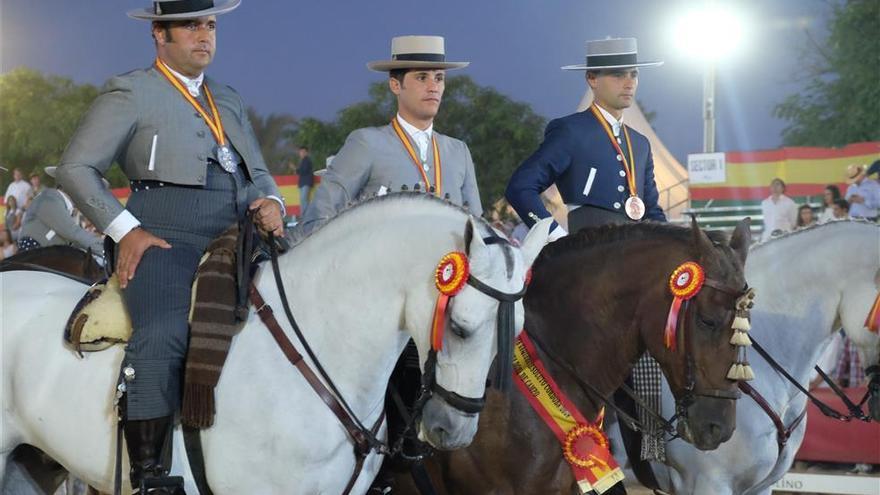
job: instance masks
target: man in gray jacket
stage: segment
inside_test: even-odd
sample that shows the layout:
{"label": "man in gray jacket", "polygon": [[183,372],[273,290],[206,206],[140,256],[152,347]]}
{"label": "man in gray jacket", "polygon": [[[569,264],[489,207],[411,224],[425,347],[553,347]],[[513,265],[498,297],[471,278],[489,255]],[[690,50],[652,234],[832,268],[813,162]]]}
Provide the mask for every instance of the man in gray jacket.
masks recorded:
{"label": "man in gray jacket", "polygon": [[[240,0],[228,0],[215,3],[209,0],[159,0],[147,8],[129,12],[130,17],[151,21],[157,56],[153,66],[112,78],[84,117],[63,156],[57,172],[59,183],[93,224],[118,243],[116,270],[134,330],[126,349],[122,373],[125,396],[122,402],[124,429],[131,465],[131,484],[144,495],[143,480],[166,477],[170,465],[163,465],[160,458],[167,431],[180,401],[183,361],[188,345],[188,319],[191,285],[200,257],[210,241],[253,209],[259,229],[282,236],[282,202],[276,185],[268,172],[241,99],[233,89],[205,76],[204,71],[215,56],[217,16],[238,7]],[[132,193],[125,208],[101,184],[101,177],[116,160],[131,182]],[[148,493],[182,493],[180,487]]]}
{"label": "man in gray jacket", "polygon": [[355,130],[348,137],[345,143],[328,168],[303,218],[302,229],[307,232],[332,217],[348,203],[373,195],[399,190],[404,186],[412,189],[414,185],[461,205],[467,203],[472,213],[479,216],[482,212],[471,155],[466,144],[457,139],[443,135],[433,129],[433,121],[439,110],[445,86],[446,70],[466,67],[468,62],[446,62],[444,38],[436,36],[403,36],[392,39],[392,60],[368,63],[368,69],[389,73],[389,88],[397,96],[398,112],[389,125]]}
{"label": "man in gray jacket", "polygon": [[[42,190],[31,202],[23,217],[18,242],[18,247],[20,252],[41,247],[57,245],[71,245],[87,249],[98,255],[103,255],[103,243],[102,238],[84,229],[77,220],[73,203],[68,195],[60,189],[47,188]],[[56,167],[46,167],[46,173],[54,178]]]}

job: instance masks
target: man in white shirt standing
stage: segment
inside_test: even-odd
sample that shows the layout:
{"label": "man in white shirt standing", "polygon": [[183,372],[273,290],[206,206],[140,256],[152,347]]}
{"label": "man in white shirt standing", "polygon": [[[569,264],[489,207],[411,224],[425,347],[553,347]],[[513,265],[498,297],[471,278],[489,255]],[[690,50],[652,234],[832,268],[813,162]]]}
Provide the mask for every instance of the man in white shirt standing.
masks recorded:
{"label": "man in white shirt standing", "polygon": [[32,187],[28,181],[24,180],[24,176],[20,168],[17,167],[13,169],[13,182],[8,185],[6,192],[4,196],[4,200],[11,196],[15,197],[19,209],[23,209],[32,191]]}
{"label": "man in white shirt standing", "polygon": [[798,206],[793,200],[784,194],[786,186],[783,180],[779,178],[774,178],[770,184],[770,189],[771,195],[762,201],[761,206],[762,211],[764,228],[761,239],[763,241],[769,240],[774,233],[787,232],[794,230],[797,222],[797,214]]}
{"label": "man in white shirt standing", "polygon": [[850,184],[845,195],[845,199],[849,202],[850,206],[849,215],[854,218],[860,218],[875,221],[878,216],[878,208],[880,208],[880,185],[877,181],[867,178],[866,169],[865,165],[850,165],[847,169],[847,182]]}

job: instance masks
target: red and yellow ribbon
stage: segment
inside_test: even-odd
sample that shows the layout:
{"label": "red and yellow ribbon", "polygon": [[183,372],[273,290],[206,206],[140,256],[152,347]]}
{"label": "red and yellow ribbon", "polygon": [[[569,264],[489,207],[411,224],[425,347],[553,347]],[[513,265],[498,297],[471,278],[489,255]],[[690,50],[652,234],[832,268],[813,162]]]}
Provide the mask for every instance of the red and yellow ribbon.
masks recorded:
{"label": "red and yellow ribbon", "polygon": [[670,276],[668,285],[673,297],[664,332],[664,343],[666,347],[674,351],[676,351],[678,319],[682,303],[696,296],[701,289],[705,280],[705,272],[697,262],[688,261],[676,268]]}
{"label": "red and yellow ribbon", "polygon": [[632,145],[627,126],[621,124],[626,141],[628,154],[629,155],[625,155],[615,137],[609,124],[601,113],[597,105],[594,102],[590,109],[605,131],[613,147],[621,158],[622,165],[626,175],[629,191],[631,196],[637,196],[637,190],[635,168],[635,161],[632,149]]}
{"label": "red and yellow ribbon", "polygon": [[419,158],[409,139],[400,125],[396,118],[391,120],[391,125],[409,155],[422,178],[426,186],[426,191],[430,191],[430,187],[434,186],[434,195],[441,196],[442,184],[442,180],[441,171],[442,167],[440,157],[439,148],[435,137],[432,132],[432,142],[434,165],[434,182],[432,186]]}
{"label": "red and yellow ribbon", "polygon": [[866,320],[865,325],[870,332],[876,333],[880,333],[880,292],[878,295],[870,311]]}
{"label": "red and yellow ribbon", "polygon": [[156,63],[157,68],[165,77],[198,112],[202,117],[209,128],[219,146],[226,146],[226,139],[220,115],[214,102],[213,97],[205,81],[202,85],[205,91],[205,95],[211,110],[210,116],[207,111],[189,92],[177,78],[172,74],[167,66],[157,56]]}
{"label": "red and yellow ribbon", "polygon": [[431,331],[431,343],[432,349],[438,352],[442,349],[447,307],[450,299],[461,291],[469,278],[469,263],[466,253],[456,251],[446,254],[440,261],[435,270],[435,285],[439,291],[432,322]]}
{"label": "red and yellow ribbon", "polygon": [[560,389],[539,358],[531,341],[526,332],[521,332],[514,349],[514,380],[518,388],[535,411],[553,432],[560,443],[563,457],[569,464],[581,493],[587,493],[592,490],[599,494],[606,492],[617,483],[624,480],[624,474],[610,453],[608,440],[602,429],[604,410],[600,411],[595,421],[588,421]]}

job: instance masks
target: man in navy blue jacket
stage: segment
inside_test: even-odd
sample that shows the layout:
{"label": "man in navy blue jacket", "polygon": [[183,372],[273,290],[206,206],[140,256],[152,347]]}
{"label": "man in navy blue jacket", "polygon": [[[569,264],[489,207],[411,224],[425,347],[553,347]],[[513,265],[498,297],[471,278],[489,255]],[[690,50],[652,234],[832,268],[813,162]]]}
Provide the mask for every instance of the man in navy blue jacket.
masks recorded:
{"label": "man in navy blue jacket", "polygon": [[[622,38],[587,42],[586,64],[567,66],[563,70],[586,70],[586,80],[594,95],[594,101],[589,109],[551,121],[546,128],[544,140],[539,149],[521,164],[512,176],[506,191],[508,201],[528,226],[551,215],[541,202],[540,194],[555,183],[569,211],[569,228],[573,233],[585,227],[644,220],[666,221],[666,217],[658,204],[658,193],[654,178],[653,160],[648,139],[622,123],[623,111],[635,102],[639,67],[661,65],[662,62],[637,61],[637,47],[635,38]],[[558,238],[567,234],[561,226],[555,224],[550,238]]]}

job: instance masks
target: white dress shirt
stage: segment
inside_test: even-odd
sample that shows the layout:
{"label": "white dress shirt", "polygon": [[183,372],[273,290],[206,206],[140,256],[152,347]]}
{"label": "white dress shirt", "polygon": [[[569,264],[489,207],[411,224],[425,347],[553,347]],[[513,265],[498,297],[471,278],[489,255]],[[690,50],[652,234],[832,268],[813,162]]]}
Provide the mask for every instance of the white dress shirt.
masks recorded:
{"label": "white dress shirt", "polygon": [[419,129],[408,122],[398,114],[396,118],[403,129],[418,145],[420,153],[420,157],[423,163],[427,162],[428,152],[432,138],[433,128],[433,122],[428,128],[424,130]]}
{"label": "white dress shirt", "polygon": [[762,201],[761,205],[764,228],[761,239],[763,241],[769,240],[773,232],[779,230],[783,232],[789,232],[795,229],[797,221],[797,214],[798,206],[792,199],[783,194],[775,202],[771,196]]}

